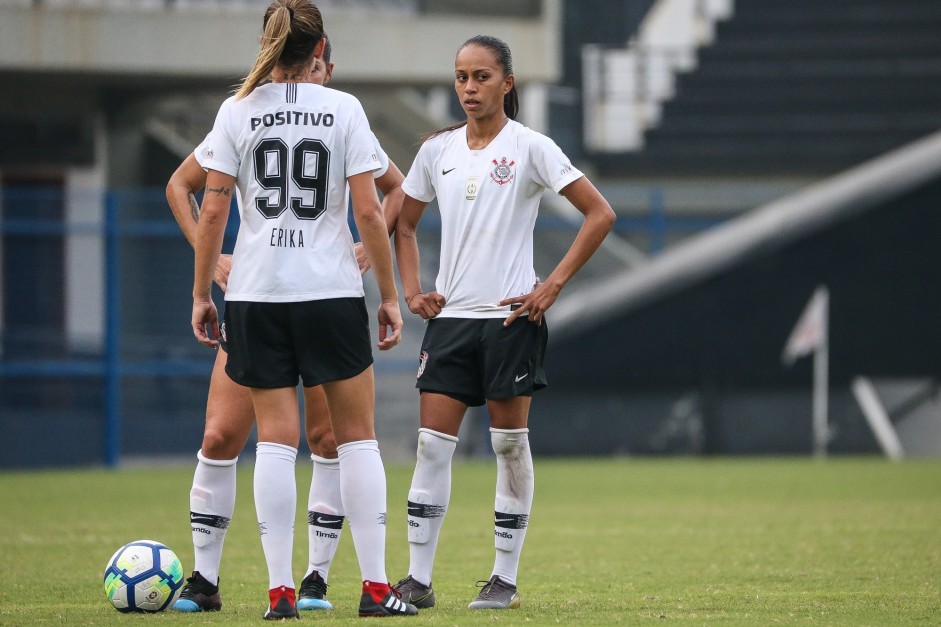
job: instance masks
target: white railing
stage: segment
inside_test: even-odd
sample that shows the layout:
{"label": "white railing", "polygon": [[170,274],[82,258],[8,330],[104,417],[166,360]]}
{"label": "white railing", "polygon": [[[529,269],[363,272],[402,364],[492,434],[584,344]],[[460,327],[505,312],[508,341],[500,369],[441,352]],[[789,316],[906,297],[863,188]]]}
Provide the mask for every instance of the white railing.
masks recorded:
{"label": "white railing", "polygon": [[582,51],[583,81],[584,135],[587,150],[598,152],[620,152],[636,150],[643,146],[644,131],[659,123],[663,103],[675,94],[675,74],[695,69],[697,60],[696,49],[713,41],[715,22],[732,16],[733,0],[658,0],[643,21],[636,38],[622,49],[593,45],[586,46]]}

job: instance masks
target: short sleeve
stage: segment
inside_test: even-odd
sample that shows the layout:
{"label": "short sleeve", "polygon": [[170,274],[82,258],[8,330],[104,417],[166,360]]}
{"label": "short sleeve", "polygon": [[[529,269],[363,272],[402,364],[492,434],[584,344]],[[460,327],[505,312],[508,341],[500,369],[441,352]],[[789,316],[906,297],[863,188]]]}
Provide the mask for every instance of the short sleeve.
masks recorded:
{"label": "short sleeve", "polygon": [[433,144],[438,143],[433,139],[423,143],[402,185],[403,191],[412,198],[425,203],[431,202],[436,196],[431,166],[433,162]]}
{"label": "short sleeve", "polygon": [[373,172],[373,177],[377,179],[383,176],[389,170],[389,159],[384,150],[373,132],[374,147],[379,163],[379,168]]}
{"label": "short sleeve", "polygon": [[381,165],[377,150],[378,143],[369,126],[368,120],[360,102],[354,97],[348,96],[353,105],[346,143],[346,178],[362,173],[379,169]]}
{"label": "short sleeve", "polygon": [[206,170],[216,170],[232,176],[237,176],[241,162],[241,157],[238,151],[233,126],[232,98],[222,103],[212,130],[197,149],[195,155],[198,163]]}
{"label": "short sleeve", "polygon": [[207,150],[208,142],[210,141],[211,133],[204,138],[204,139],[193,151],[194,156],[197,162],[204,170],[208,168],[203,164]]}
{"label": "short sleeve", "polygon": [[568,158],[552,139],[533,131],[533,137],[530,147],[530,159],[533,166],[533,178],[537,183],[558,193],[565,187],[576,180],[584,176],[582,172],[573,166]]}

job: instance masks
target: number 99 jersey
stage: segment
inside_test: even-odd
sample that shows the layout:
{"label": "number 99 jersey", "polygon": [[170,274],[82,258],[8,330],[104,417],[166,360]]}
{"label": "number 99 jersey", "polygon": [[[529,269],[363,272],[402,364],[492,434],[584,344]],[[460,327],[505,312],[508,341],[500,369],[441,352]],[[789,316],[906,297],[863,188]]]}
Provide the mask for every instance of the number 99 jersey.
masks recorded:
{"label": "number 99 jersey", "polygon": [[258,87],[244,99],[229,98],[221,106],[211,133],[196,151],[201,166],[234,176],[241,200],[239,209],[241,222],[233,255],[233,268],[229,278],[226,301],[295,302],[333,298],[360,297],[364,294],[348,222],[348,177],[381,168],[375,142],[362,106],[354,96],[317,85],[304,83],[270,83]]}

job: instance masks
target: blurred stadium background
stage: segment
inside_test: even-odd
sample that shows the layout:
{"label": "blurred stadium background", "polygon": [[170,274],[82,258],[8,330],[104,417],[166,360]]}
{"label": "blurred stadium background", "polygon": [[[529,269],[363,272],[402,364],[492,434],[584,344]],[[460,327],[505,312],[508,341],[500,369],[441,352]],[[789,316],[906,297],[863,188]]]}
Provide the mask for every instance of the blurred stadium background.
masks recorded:
{"label": "blurred stadium background", "polygon": [[[941,455],[941,288],[941,2],[927,0],[327,0],[320,3],[337,62],[333,86],[359,96],[381,142],[403,172],[409,169],[419,134],[460,116],[450,85],[456,46],[477,33],[503,37],[513,49],[524,123],[553,137],[604,193],[619,215],[616,231],[551,311],[550,389],[536,397],[532,447],[538,455],[812,454],[814,359],[782,364],[783,347],[815,288],[825,285],[830,294],[827,453],[879,453],[886,449],[885,426],[906,455]],[[192,457],[200,442],[211,358],[189,331],[192,255],[166,204],[163,189],[172,171],[209,130],[217,107],[253,62],[265,0],[0,0],[0,434],[0,468],[114,464],[145,458]],[[418,403],[413,383],[423,325],[411,319],[402,347],[378,356],[377,425],[386,458],[413,456]],[[537,272],[546,276],[570,243],[579,218],[549,193],[537,226]],[[460,446],[465,455],[486,454],[485,417],[471,413]],[[437,266],[434,210],[423,221],[424,283],[430,286]]]}

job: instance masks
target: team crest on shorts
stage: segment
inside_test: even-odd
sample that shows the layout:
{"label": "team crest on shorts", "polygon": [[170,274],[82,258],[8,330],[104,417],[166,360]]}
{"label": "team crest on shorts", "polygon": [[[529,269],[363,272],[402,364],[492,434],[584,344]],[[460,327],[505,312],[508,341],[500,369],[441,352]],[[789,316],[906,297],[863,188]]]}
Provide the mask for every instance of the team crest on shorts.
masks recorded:
{"label": "team crest on shorts", "polygon": [[422,375],[425,369],[429,355],[427,351],[422,351],[420,355],[420,360],[417,373],[416,378],[420,378]]}
{"label": "team crest on shorts", "polygon": [[490,175],[492,180],[499,185],[503,185],[511,182],[515,176],[512,167],[515,163],[515,161],[508,161],[506,157],[503,157],[499,163],[495,158],[492,162],[495,166]]}

